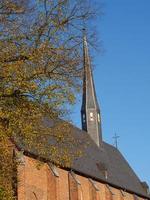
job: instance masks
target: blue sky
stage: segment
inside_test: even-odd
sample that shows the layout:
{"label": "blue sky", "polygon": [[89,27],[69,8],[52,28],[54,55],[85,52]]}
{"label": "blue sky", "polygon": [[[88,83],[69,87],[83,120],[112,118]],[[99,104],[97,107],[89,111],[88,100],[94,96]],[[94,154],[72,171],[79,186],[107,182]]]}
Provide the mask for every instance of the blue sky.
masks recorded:
{"label": "blue sky", "polygon": [[[97,95],[100,103],[102,118],[103,137],[106,142],[113,144],[114,142],[112,137],[114,136],[115,132],[120,136],[119,141],[119,149],[123,154],[142,181],[147,181],[150,186],[150,0],[103,0],[104,5],[103,8],[104,15],[101,19],[97,19],[96,23],[98,31],[98,38],[102,39],[103,43],[104,53],[96,53],[94,60],[95,67],[94,74]],[[81,101],[77,103],[74,109],[73,118],[73,122],[80,127],[80,107]]]}

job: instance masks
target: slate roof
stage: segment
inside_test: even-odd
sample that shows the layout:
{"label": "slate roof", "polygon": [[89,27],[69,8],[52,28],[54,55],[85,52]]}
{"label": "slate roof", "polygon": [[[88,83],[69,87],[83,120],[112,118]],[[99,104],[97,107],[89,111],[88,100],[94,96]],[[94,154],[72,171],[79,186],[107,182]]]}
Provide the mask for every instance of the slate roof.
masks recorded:
{"label": "slate roof", "polygon": [[[80,129],[73,126],[72,129],[72,133],[73,137],[79,141],[79,146],[74,148],[79,148],[83,146],[86,142],[88,144],[86,148],[84,148],[84,150],[83,155],[75,160],[72,166],[72,170],[87,177],[93,178],[93,179],[104,182],[121,189],[134,193],[138,195],[143,196],[147,199],[150,199],[150,196],[147,195],[145,190],[142,186],[140,180],[120,152],[120,151],[113,146],[103,142],[103,147],[99,148],[92,140],[88,134],[84,131],[80,130]],[[33,154],[36,154],[36,150],[33,145],[32,148],[23,144],[22,143],[19,139],[15,139],[15,142],[18,147],[22,148],[25,152],[29,152]],[[107,180],[104,173],[105,169],[107,172]],[[45,159],[49,159],[50,155]]]}
{"label": "slate roof", "polygon": [[[83,157],[80,158],[75,162],[73,167],[75,171],[83,173],[89,176],[98,180],[106,182],[123,189],[140,195],[147,196],[150,200],[150,196],[147,195],[144,189],[141,184],[140,180],[130,166],[118,149],[117,149],[113,146],[107,143],[103,142],[103,148],[99,148],[91,139],[87,133],[79,129],[74,129],[74,130],[76,137],[80,137],[80,138],[83,142],[88,141],[90,141],[90,145],[85,149],[85,153]],[[102,169],[100,168],[101,166],[106,168],[104,169],[107,170],[107,179],[106,179]]]}
{"label": "slate roof", "polygon": [[99,105],[97,99],[95,88],[94,80],[93,79],[93,75],[91,67],[91,63],[89,54],[88,50],[88,46],[87,42],[86,35],[84,35],[83,42],[83,51],[84,65],[83,63],[84,68],[83,85],[83,90],[81,111],[84,111],[87,105],[88,109],[89,108],[100,110]]}

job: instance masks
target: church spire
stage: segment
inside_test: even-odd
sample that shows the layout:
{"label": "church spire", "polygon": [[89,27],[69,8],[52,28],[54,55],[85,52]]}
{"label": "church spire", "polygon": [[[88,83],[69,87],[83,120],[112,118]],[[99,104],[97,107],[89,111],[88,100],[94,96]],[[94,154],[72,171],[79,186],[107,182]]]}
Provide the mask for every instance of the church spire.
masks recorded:
{"label": "church spire", "polygon": [[82,129],[88,132],[88,133],[94,141],[98,146],[101,146],[102,142],[101,120],[101,119],[99,106],[97,100],[95,89],[93,78],[92,70],[91,69],[91,64],[88,49],[87,41],[85,33],[84,32],[83,43],[83,52],[84,66],[83,85],[83,93],[82,102],[81,113]]}

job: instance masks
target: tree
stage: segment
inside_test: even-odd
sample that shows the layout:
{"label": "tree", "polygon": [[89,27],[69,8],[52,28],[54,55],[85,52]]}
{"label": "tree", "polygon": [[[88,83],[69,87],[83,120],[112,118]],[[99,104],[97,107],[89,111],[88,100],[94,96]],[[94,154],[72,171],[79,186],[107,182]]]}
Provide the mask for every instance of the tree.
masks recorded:
{"label": "tree", "polygon": [[[64,132],[69,135],[70,126],[66,123],[58,122],[53,128],[45,125],[46,119],[56,119],[65,117],[68,111],[66,105],[75,103],[75,94],[79,89],[81,84],[82,68],[81,39],[83,21],[88,21],[94,14],[86,3],[86,1],[80,0],[0,0],[0,64],[0,161],[0,199],[13,199],[13,192],[11,182],[13,175],[12,171],[14,163],[11,158],[12,154],[10,150],[10,138],[17,137],[23,138],[30,146],[34,140],[43,134],[49,133],[55,138],[57,143],[62,143],[69,137],[64,137]],[[67,153],[60,159],[56,146],[51,145],[51,153],[58,163],[64,164],[68,156],[65,155],[68,153],[67,147],[63,150]],[[41,150],[39,153],[43,154],[43,144],[38,141],[37,148]],[[45,122],[39,123],[43,120]],[[73,139],[69,138],[68,141]]]}

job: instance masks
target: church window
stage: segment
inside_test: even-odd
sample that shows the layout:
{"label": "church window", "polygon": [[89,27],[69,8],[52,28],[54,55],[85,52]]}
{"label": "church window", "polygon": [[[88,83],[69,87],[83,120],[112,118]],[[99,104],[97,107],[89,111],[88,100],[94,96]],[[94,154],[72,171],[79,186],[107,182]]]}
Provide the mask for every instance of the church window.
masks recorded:
{"label": "church window", "polygon": [[93,114],[93,112],[90,112],[90,120],[93,121],[94,121]]}

